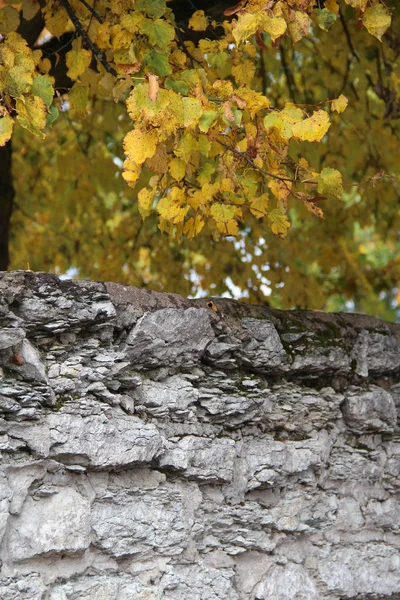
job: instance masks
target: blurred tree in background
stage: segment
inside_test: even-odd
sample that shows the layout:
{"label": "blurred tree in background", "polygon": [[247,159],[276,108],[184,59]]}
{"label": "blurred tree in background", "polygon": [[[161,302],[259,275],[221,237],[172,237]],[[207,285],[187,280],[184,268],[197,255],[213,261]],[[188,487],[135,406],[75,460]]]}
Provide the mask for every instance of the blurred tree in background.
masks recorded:
{"label": "blurred tree in background", "polygon": [[109,280],[187,295],[234,295],[255,303],[269,302],[273,307],[363,311],[392,320],[399,317],[400,79],[400,19],[398,11],[378,0],[244,0],[234,7],[228,2],[141,0],[60,0],[44,3],[21,0],[17,3],[3,1],[0,13],[0,191],[0,243],[3,269],[7,262],[7,220],[13,206],[9,235],[10,267],[75,274],[80,278]]}

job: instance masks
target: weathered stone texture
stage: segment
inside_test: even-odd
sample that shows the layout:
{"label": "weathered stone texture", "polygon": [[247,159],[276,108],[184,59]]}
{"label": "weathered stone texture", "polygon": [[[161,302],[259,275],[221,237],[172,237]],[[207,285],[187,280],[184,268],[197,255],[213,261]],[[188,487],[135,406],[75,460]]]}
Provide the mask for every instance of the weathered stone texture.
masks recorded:
{"label": "weathered stone texture", "polygon": [[62,281],[48,274],[18,272],[0,273],[0,600],[400,600],[400,442],[398,416],[400,409],[400,326],[359,315],[332,315],[295,311],[287,313],[216,298],[211,308],[205,300],[193,300],[114,284]]}

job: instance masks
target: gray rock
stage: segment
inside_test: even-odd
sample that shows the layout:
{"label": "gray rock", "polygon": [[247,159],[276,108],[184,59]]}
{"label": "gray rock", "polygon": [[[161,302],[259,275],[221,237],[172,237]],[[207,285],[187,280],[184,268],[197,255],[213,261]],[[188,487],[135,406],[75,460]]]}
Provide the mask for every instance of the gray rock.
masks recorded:
{"label": "gray rock", "polygon": [[293,564],[289,564],[284,566],[277,565],[272,567],[266,574],[263,581],[258,584],[253,598],[259,600],[318,600],[319,598],[315,585],[304,568],[299,565]]}
{"label": "gray rock", "polygon": [[172,441],[170,448],[163,455],[158,462],[161,468],[166,467],[182,473],[186,478],[210,482],[231,482],[233,477],[234,463],[236,455],[235,444],[233,440],[226,438],[220,438],[212,440],[188,435],[176,442]]}
{"label": "gray rock", "polygon": [[344,418],[348,426],[354,431],[359,433],[371,431],[380,432],[393,432],[396,426],[397,420],[397,416],[396,409],[392,395],[383,389],[376,386],[371,386],[367,391],[357,390],[350,390],[346,396],[343,408],[343,412]]}
{"label": "gray rock", "polygon": [[9,349],[17,345],[24,339],[26,334],[23,329],[17,328],[0,328],[0,351]]}
{"label": "gray rock", "polygon": [[252,338],[244,347],[242,351],[242,360],[243,364],[254,369],[262,371],[267,371],[277,367],[287,371],[287,366],[288,358],[281,341],[275,326],[271,322],[264,320],[246,318],[241,321],[243,326],[249,332]]}
{"label": "gray rock", "polygon": [[145,492],[127,493],[122,491],[115,494],[108,494],[94,502],[91,514],[91,526],[94,536],[93,543],[114,557],[135,556],[141,558],[154,555],[169,556],[180,555],[189,542],[189,531],[192,523],[186,522],[183,497],[180,492],[168,486]]}
{"label": "gray rock", "polygon": [[204,309],[189,308],[183,311],[176,309],[163,309],[153,313],[146,314],[135,324],[127,339],[128,347],[128,355],[132,364],[136,366],[154,367],[172,365],[190,367],[199,362],[207,346],[214,338],[214,333],[211,327],[208,312]]}
{"label": "gray rock", "polygon": [[318,566],[318,574],[328,591],[343,598],[350,598],[367,596],[374,597],[396,597],[400,588],[400,550],[381,543],[370,543],[350,547],[336,548],[331,551],[328,547],[322,549],[321,556]]}
{"label": "gray rock", "polygon": [[22,578],[20,575],[4,578],[0,578],[0,596],[2,600],[45,600],[47,593],[47,587],[46,587],[38,574],[35,573]]}
{"label": "gray rock", "polygon": [[6,541],[10,559],[15,561],[19,561],[42,555],[58,553],[83,552],[90,544],[89,531],[89,501],[73,489],[62,489],[55,494],[35,500],[28,495],[20,515],[11,517]]}
{"label": "gray rock", "polygon": [[166,447],[166,441],[154,425],[144,423],[136,417],[123,415],[114,413],[84,417],[68,414],[57,413],[48,415],[46,422],[49,428],[51,444],[49,456],[54,459],[66,464],[80,464],[101,467],[126,466],[141,463],[148,463],[160,455]]}

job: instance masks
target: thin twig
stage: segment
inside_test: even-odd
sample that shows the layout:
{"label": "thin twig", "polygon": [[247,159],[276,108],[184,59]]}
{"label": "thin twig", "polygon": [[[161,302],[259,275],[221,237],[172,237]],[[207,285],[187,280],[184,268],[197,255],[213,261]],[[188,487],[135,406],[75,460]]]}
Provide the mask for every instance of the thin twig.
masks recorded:
{"label": "thin twig", "polygon": [[102,18],[93,7],[86,2],[86,0],[80,0],[80,1],[89,11],[97,20],[100,24],[103,24],[103,20]]}
{"label": "thin twig", "polygon": [[341,8],[339,8],[339,11],[340,19],[345,35],[349,48],[351,52],[355,59],[359,62],[359,57],[354,47],[346,21],[343,13]]}
{"label": "thin twig", "polygon": [[114,76],[117,76],[117,72],[115,70],[107,61],[105,56],[102,51],[98,48],[96,44],[90,40],[89,36],[83,28],[78,18],[67,0],[61,0],[62,5],[66,11],[74,26],[77,32],[82,38],[92,53],[99,61],[104,67],[106,71]]}
{"label": "thin twig", "polygon": [[266,176],[270,177],[277,180],[294,183],[297,180],[283,177],[274,174],[266,171],[260,167],[259,167],[245,154],[218,140],[221,145],[229,150],[236,156],[243,159],[254,169],[260,172]]}

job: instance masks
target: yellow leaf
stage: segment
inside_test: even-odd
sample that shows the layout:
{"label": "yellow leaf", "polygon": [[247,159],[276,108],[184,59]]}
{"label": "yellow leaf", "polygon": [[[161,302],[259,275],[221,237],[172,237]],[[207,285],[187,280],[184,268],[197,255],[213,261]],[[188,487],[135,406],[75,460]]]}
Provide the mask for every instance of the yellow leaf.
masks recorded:
{"label": "yellow leaf", "polygon": [[207,29],[208,25],[208,19],[205,14],[203,10],[197,10],[192,16],[189,20],[189,29],[193,29],[195,31],[204,31]]}
{"label": "yellow leaf", "polygon": [[375,4],[377,5],[367,8],[364,14],[363,21],[364,25],[370,34],[376,37],[380,40],[391,24],[391,17],[389,11],[386,7],[381,4]]}
{"label": "yellow leaf", "polygon": [[321,141],[324,136],[327,132],[330,126],[329,116],[324,110],[316,110],[312,116],[299,123],[293,124],[293,136],[303,141],[317,142]]}
{"label": "yellow leaf", "polygon": [[337,15],[339,14],[339,6],[337,2],[337,0],[325,0],[325,8],[331,12]]}
{"label": "yellow leaf", "polygon": [[176,225],[183,222],[186,215],[190,208],[186,203],[186,196],[185,191],[177,187],[173,187],[170,193],[162,198],[158,203],[157,210],[162,218]]}
{"label": "yellow leaf", "polygon": [[246,111],[248,111],[252,119],[259,111],[266,109],[270,107],[270,100],[265,96],[259,92],[252,90],[247,87],[241,87],[235,94],[239,96],[246,102]]}
{"label": "yellow leaf", "polygon": [[234,92],[233,87],[231,81],[227,80],[226,81],[222,80],[215,80],[212,86],[213,90],[213,92],[218,96],[224,98],[230,98],[233,94]]}
{"label": "yellow leaf", "polygon": [[205,223],[203,218],[201,215],[197,215],[195,218],[191,217],[187,220],[183,228],[183,233],[190,239],[198,235],[203,228]]}
{"label": "yellow leaf", "polygon": [[241,219],[242,215],[241,209],[233,205],[228,205],[217,203],[211,205],[210,213],[216,223],[218,230],[225,235],[237,235],[238,231],[238,226],[237,219]]}
{"label": "yellow leaf", "polygon": [[332,110],[337,112],[340,113],[344,112],[348,104],[348,100],[347,97],[342,94],[337,99],[332,101],[331,106]]}
{"label": "yellow leaf", "polygon": [[273,17],[269,16],[267,12],[262,11],[255,13],[249,13],[247,12],[239,16],[238,21],[234,22],[232,33],[237,44],[248,39],[252,35],[259,31],[269,33],[273,41],[285,33],[287,26],[286,22],[281,16]]}
{"label": "yellow leaf", "polygon": [[147,158],[151,158],[155,154],[158,140],[157,133],[152,130],[146,132],[139,129],[135,129],[129,132],[128,132],[123,141],[123,149],[128,158],[138,165],[143,164]]}
{"label": "yellow leaf", "polygon": [[176,156],[184,161],[188,162],[193,151],[198,149],[198,143],[196,139],[190,133],[186,133],[180,140],[177,147],[174,151]]}
{"label": "yellow leaf", "polygon": [[92,60],[92,53],[88,50],[83,49],[75,50],[73,45],[73,49],[69,51],[66,55],[66,63],[68,68],[67,75],[73,80],[77,80],[79,76],[83,74],[86,69],[90,64]]}
{"label": "yellow leaf", "polygon": [[16,31],[20,23],[19,11],[12,7],[8,6],[7,7],[0,9],[0,34],[4,35],[13,31]]}
{"label": "yellow leaf", "polygon": [[360,12],[364,12],[366,8],[368,1],[369,0],[345,0],[346,3],[352,7],[360,11]]}
{"label": "yellow leaf", "polygon": [[289,182],[273,179],[269,182],[268,186],[278,201],[277,204],[277,208],[282,212],[287,212],[287,199],[290,193],[292,186],[292,182]]}
{"label": "yellow leaf", "polygon": [[123,168],[122,177],[131,188],[135,187],[140,175],[141,171],[141,167],[137,165],[133,162],[127,159],[123,164]]}
{"label": "yellow leaf", "polygon": [[250,85],[255,74],[256,70],[256,66],[254,61],[248,60],[244,60],[237,65],[233,66],[231,72],[235,79],[238,84]]}
{"label": "yellow leaf", "polygon": [[37,136],[42,138],[46,137],[43,131],[46,125],[47,115],[48,113],[46,103],[40,98],[36,96],[32,97],[21,98],[16,100],[17,119],[21,126]]}
{"label": "yellow leaf", "polygon": [[307,160],[304,158],[300,158],[298,161],[298,165],[303,169],[307,169],[309,168],[309,164]]}
{"label": "yellow leaf", "polygon": [[279,209],[273,209],[268,215],[269,225],[274,235],[282,239],[286,237],[288,229],[290,228],[290,223],[286,214],[282,213]]}
{"label": "yellow leaf", "polygon": [[268,207],[269,199],[268,194],[263,194],[259,196],[250,199],[250,210],[253,215],[258,219],[266,216]]}
{"label": "yellow leaf", "polygon": [[0,146],[4,146],[9,139],[11,138],[13,127],[14,122],[12,118],[8,115],[4,115],[6,116],[0,117]]}
{"label": "yellow leaf", "polygon": [[182,160],[178,158],[172,158],[169,164],[169,170],[171,174],[172,177],[177,181],[179,181],[184,178],[185,174],[186,167],[186,163]]}
{"label": "yellow leaf", "polygon": [[27,70],[26,70],[24,66],[13,66],[6,74],[4,80],[4,91],[14,97],[19,97],[26,93],[30,91],[33,81],[33,73]]}
{"label": "yellow leaf", "polygon": [[23,16],[25,20],[30,21],[37,13],[40,9],[40,5],[38,1],[36,0],[22,0],[22,10]]}
{"label": "yellow leaf", "polygon": [[59,38],[65,33],[68,26],[68,17],[66,11],[60,6],[57,3],[53,2],[52,3],[48,3],[45,9],[45,23],[46,27],[55,37]]}
{"label": "yellow leaf", "polygon": [[233,22],[233,28],[232,32],[236,43],[238,44],[243,41],[247,40],[252,35],[258,31],[260,23],[260,19],[258,14],[245,13],[242,15],[240,15],[238,20]]}
{"label": "yellow leaf", "polygon": [[298,11],[294,11],[293,20],[290,20],[288,26],[288,31],[293,43],[299,42],[302,38],[308,34],[310,26],[310,20],[309,16],[305,13]]}
{"label": "yellow leaf", "polygon": [[264,125],[266,129],[275,128],[283,140],[287,140],[291,138],[293,134],[293,126],[301,121],[303,117],[303,111],[291,103],[286,103],[285,108],[281,111],[273,111],[264,118]]}
{"label": "yellow leaf", "polygon": [[283,17],[274,17],[270,18],[267,14],[263,14],[264,20],[262,27],[262,30],[268,32],[273,42],[274,41],[285,33],[287,28],[287,24]]}
{"label": "yellow leaf", "polygon": [[318,177],[317,189],[319,194],[325,195],[326,194],[333,196],[340,199],[343,193],[342,176],[340,172],[334,169],[330,168],[324,168],[321,173]]}
{"label": "yellow leaf", "polygon": [[189,127],[189,126],[197,124],[199,120],[203,113],[202,105],[198,99],[189,97],[182,97],[183,109],[183,123],[184,127]]}
{"label": "yellow leaf", "polygon": [[147,188],[143,188],[139,191],[138,195],[138,199],[139,209],[142,215],[143,216],[142,212],[147,213],[153,200],[154,194],[154,190],[151,190]]}

